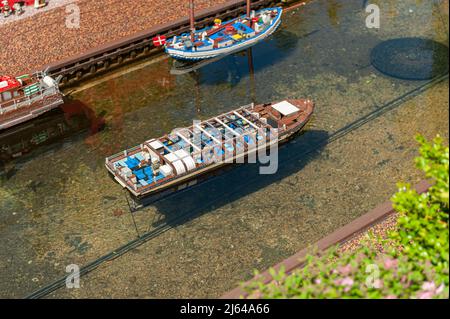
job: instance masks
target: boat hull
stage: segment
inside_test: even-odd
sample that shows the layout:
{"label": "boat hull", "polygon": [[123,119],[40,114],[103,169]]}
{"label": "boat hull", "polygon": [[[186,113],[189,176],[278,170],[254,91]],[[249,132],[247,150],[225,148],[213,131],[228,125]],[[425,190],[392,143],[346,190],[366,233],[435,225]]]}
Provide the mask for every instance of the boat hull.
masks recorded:
{"label": "boat hull", "polygon": [[[165,185],[159,189],[153,189],[147,192],[140,194],[131,191],[131,193],[135,199],[142,202],[146,205],[153,203],[172,194],[185,191],[191,188],[209,180],[211,178],[222,173],[236,164],[223,162],[216,165],[208,167],[208,169],[203,172],[197,172],[180,180],[176,180],[172,183]],[[286,144],[290,141],[302,131],[304,125],[299,130],[294,132],[278,142],[279,146]],[[111,175],[122,187],[126,188],[122,181],[116,177],[111,169],[106,166]],[[244,154],[244,160],[245,162],[250,154]]]}
{"label": "boat hull", "polygon": [[[58,84],[52,78],[41,72],[38,72],[32,75],[25,75],[16,78],[6,77],[2,77],[9,79],[9,82],[5,81],[1,82],[3,85],[3,94],[1,89],[0,92],[3,96],[0,100],[0,130],[6,129],[37,117],[44,113],[56,108],[64,103],[63,96],[59,89]],[[10,85],[5,90],[5,83]]]}
{"label": "boat hull", "polygon": [[278,10],[278,14],[276,18],[272,21],[271,25],[264,30],[264,31],[257,35],[244,41],[231,45],[231,46],[202,51],[191,51],[172,48],[166,46],[165,50],[168,55],[175,59],[189,61],[197,61],[207,59],[214,58],[227,55],[244,50],[252,46],[265,39],[271,35],[277,30],[281,23],[282,8],[275,8]]}
{"label": "boat hull", "polygon": [[[259,142],[251,148],[247,148],[242,152],[235,152],[230,158],[223,155],[214,161],[205,165],[201,165],[195,169],[148,187],[134,188],[129,183],[130,181],[124,178],[116,166],[125,159],[138,153],[145,148],[144,144],[154,141],[154,139],[145,143],[107,158],[105,165],[108,170],[119,184],[128,189],[135,198],[142,198],[152,196],[161,197],[161,194],[172,193],[178,190],[185,189],[198,183],[199,180],[203,180],[218,170],[235,163],[246,163],[249,156],[256,159],[256,153],[262,151],[266,154],[266,150],[288,142],[291,138],[301,131],[309,120],[313,113],[314,106],[312,102],[308,100],[296,100],[291,102],[298,105],[302,105],[301,112],[293,118],[288,116],[286,125],[281,118],[278,123],[278,133],[276,138],[271,138],[260,144]],[[276,104],[270,103],[257,106],[251,106],[251,110],[258,112],[263,116],[267,116],[266,110],[273,107]],[[238,111],[244,108],[229,112],[225,115]],[[217,120],[223,114],[213,119]],[[201,122],[203,123],[210,121],[212,119]]]}
{"label": "boat hull", "polygon": [[30,120],[39,116],[47,112],[60,106],[64,103],[62,96],[58,95],[54,95],[41,101],[34,103],[27,107],[22,108],[8,114],[0,115],[0,130],[6,129]]}

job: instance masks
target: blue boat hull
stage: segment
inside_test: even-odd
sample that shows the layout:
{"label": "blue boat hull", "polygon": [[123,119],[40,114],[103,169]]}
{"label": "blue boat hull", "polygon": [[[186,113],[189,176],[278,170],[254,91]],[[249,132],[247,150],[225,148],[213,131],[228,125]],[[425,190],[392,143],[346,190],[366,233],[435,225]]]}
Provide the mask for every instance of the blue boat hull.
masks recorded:
{"label": "blue boat hull", "polygon": [[[196,61],[223,56],[249,48],[273,34],[281,24],[282,8],[267,8],[259,11],[259,12],[267,10],[277,10],[277,15],[263,31],[250,38],[237,42],[227,47],[215,48],[208,50],[182,49],[176,49],[166,45],[165,50],[172,58],[187,61]],[[223,24],[228,24],[239,19],[245,18],[245,15],[240,17],[226,22]],[[211,30],[213,28],[211,27],[196,32],[196,34],[200,34],[203,32]],[[173,38],[167,41],[167,43],[173,42]]]}

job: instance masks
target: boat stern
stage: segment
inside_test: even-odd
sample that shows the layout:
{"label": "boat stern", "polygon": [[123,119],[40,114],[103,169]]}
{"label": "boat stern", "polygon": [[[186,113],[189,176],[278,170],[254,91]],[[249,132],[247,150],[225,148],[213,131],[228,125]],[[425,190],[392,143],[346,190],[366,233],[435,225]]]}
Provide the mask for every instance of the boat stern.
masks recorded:
{"label": "boat stern", "polygon": [[290,134],[303,128],[303,127],[310,119],[314,111],[314,102],[308,99],[289,99],[279,102],[261,105],[256,107],[254,111],[258,112],[260,117],[265,118],[265,121],[271,126],[278,129],[280,134],[287,133],[285,134]]}

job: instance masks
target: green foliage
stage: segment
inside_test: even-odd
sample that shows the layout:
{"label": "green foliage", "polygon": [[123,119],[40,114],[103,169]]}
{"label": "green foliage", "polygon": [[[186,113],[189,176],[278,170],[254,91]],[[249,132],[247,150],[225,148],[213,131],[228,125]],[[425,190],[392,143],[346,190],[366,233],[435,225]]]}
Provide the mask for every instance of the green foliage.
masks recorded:
{"label": "green foliage", "polygon": [[425,173],[426,178],[432,182],[432,186],[427,193],[420,195],[407,184],[399,184],[399,190],[392,198],[394,207],[399,214],[397,230],[386,239],[369,235],[356,251],[350,252],[329,251],[324,256],[311,255],[306,258],[304,267],[288,275],[282,270],[278,272],[271,270],[272,282],[266,285],[259,280],[244,288],[249,294],[249,298],[448,298],[449,294],[448,284],[449,270],[449,233],[448,224],[449,202],[449,149],[443,145],[443,140],[438,136],[430,144],[421,136],[416,136],[420,146],[420,156],[416,160],[416,166]]}
{"label": "green foliage", "polygon": [[[420,151],[421,156],[416,159],[416,166],[424,172],[426,177],[432,180],[433,185],[427,193],[419,195],[406,184],[399,184],[400,191],[393,196],[394,207],[400,214],[398,222],[398,232],[392,234],[392,238],[398,241],[404,248],[402,252],[412,260],[429,261],[437,272],[437,276],[449,268],[449,231],[448,227],[449,205],[449,148],[442,145],[442,140],[438,135],[430,145],[422,136],[417,136],[417,141],[421,144]],[[448,273],[441,278],[437,278],[439,282],[444,282],[448,287]]]}

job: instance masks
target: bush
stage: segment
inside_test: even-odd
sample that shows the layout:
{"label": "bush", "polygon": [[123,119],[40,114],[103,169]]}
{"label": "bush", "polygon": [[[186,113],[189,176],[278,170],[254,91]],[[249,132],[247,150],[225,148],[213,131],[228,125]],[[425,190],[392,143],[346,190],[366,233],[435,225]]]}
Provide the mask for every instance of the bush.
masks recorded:
{"label": "bush", "polygon": [[407,184],[399,184],[399,190],[392,198],[394,208],[399,213],[397,230],[393,232],[385,239],[369,235],[360,248],[353,252],[339,252],[335,249],[322,256],[315,255],[307,257],[304,267],[286,276],[283,270],[277,273],[271,268],[272,282],[267,285],[257,280],[244,288],[251,298],[448,298],[449,294],[448,284],[449,270],[449,232],[448,225],[449,203],[449,149],[443,145],[442,139],[438,136],[430,143],[421,136],[416,136],[420,146],[420,156],[416,160],[416,166],[425,173],[425,177],[431,180],[433,186],[425,193],[420,195]]}

